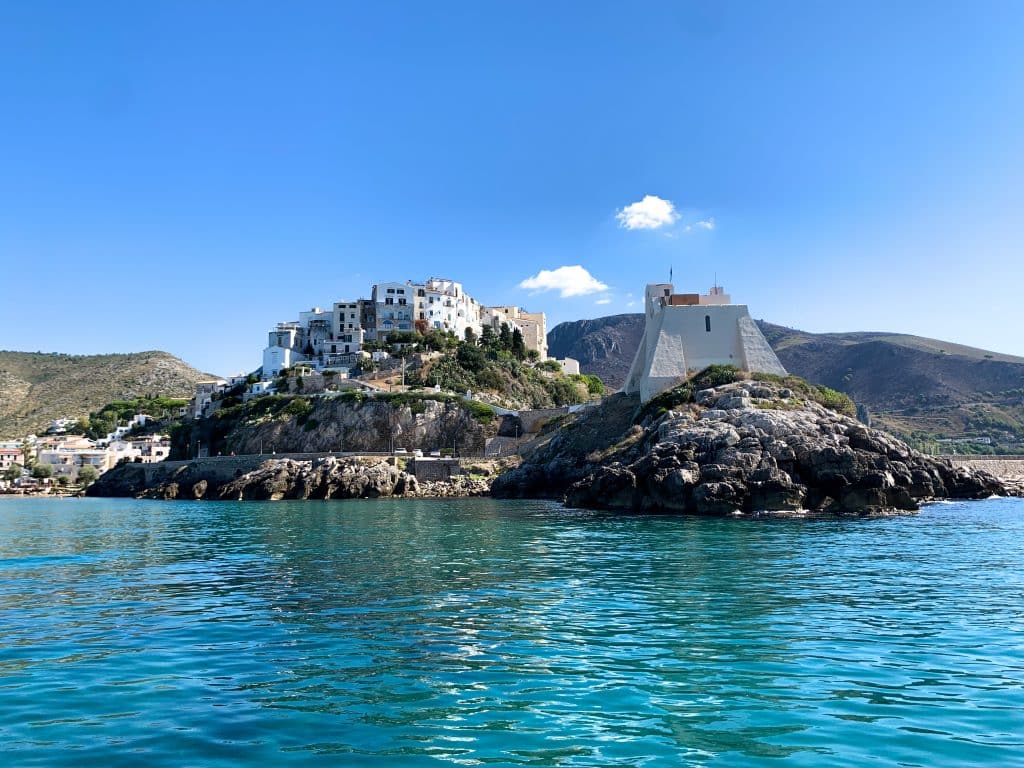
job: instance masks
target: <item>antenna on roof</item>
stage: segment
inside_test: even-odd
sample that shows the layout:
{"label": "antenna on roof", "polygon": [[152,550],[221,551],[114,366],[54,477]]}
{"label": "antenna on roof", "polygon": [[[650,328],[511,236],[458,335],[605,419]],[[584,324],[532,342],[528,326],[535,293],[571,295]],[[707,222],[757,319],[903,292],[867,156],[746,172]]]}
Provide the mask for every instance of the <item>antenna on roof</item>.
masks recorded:
{"label": "antenna on roof", "polygon": [[674,266],[670,265],[670,278],[669,282],[672,283],[673,275],[673,267]]}

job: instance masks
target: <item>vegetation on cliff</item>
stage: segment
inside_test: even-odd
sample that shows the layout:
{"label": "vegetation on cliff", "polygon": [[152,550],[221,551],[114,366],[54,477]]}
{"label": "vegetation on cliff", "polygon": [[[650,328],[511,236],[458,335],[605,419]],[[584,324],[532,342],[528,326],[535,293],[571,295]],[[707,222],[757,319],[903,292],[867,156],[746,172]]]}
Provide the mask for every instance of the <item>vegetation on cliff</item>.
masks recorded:
{"label": "vegetation on cliff", "polygon": [[526,350],[518,331],[510,331],[504,324],[499,334],[486,327],[479,341],[473,335],[462,341],[449,337],[450,343],[437,358],[426,360],[422,366],[410,372],[406,382],[413,386],[440,387],[448,391],[486,393],[499,403],[511,408],[542,408],[583,403],[604,393],[604,386],[598,376],[565,375],[555,360],[537,361],[537,355]]}
{"label": "vegetation on cliff", "polygon": [[149,395],[128,400],[116,400],[91,413],[85,419],[80,419],[69,431],[83,434],[92,439],[102,439],[119,425],[128,422],[137,414],[146,414],[158,420],[174,419],[180,415],[181,409],[188,405],[189,400],[182,398],[170,398],[157,395]]}
{"label": "vegetation on cliff", "polygon": [[[639,423],[681,405],[694,402],[696,392],[748,379],[777,385],[784,394],[786,407],[797,408],[808,402],[813,402],[831,410],[852,418],[857,416],[856,406],[847,395],[824,386],[812,384],[794,375],[780,376],[775,374],[758,372],[752,374],[746,373],[731,365],[712,365],[701,371],[683,383],[654,397],[638,411],[635,422]],[[770,403],[762,407],[776,407],[779,405]]]}

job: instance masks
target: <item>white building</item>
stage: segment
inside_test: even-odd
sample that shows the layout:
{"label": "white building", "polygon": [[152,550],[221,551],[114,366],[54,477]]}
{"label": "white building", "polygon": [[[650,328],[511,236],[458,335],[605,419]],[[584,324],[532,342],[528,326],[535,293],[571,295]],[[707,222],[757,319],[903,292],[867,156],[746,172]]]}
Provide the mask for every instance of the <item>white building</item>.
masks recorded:
{"label": "white building", "polygon": [[732,303],[721,287],[715,285],[708,294],[675,294],[673,284],[649,284],[645,292],[645,329],[623,389],[627,393],[639,393],[642,403],[676,385],[690,373],[714,364],[729,364],[741,369],[786,375],[786,371],[751,317],[746,305]]}
{"label": "white building", "polygon": [[13,465],[24,466],[24,457],[20,447],[0,446],[0,473],[7,471]]}
{"label": "white building", "polygon": [[471,328],[477,337],[481,333],[480,304],[465,293],[462,283],[446,278],[430,277],[418,292],[416,308],[416,318],[424,330],[440,330],[453,333],[460,339],[465,339],[466,328]]}
{"label": "white building", "polygon": [[419,287],[411,283],[388,282],[376,284],[372,287],[372,299],[376,307],[375,328],[377,339],[393,331],[410,332],[414,330],[414,316],[416,295]]}
{"label": "white building", "polygon": [[202,418],[212,401],[214,394],[221,391],[226,388],[227,382],[223,379],[214,379],[197,382],[195,393],[192,403],[193,418],[197,419]]}
{"label": "white building", "polygon": [[568,375],[579,375],[581,371],[579,361],[575,359],[566,357],[568,358],[558,359],[557,361],[561,368],[563,374]]}

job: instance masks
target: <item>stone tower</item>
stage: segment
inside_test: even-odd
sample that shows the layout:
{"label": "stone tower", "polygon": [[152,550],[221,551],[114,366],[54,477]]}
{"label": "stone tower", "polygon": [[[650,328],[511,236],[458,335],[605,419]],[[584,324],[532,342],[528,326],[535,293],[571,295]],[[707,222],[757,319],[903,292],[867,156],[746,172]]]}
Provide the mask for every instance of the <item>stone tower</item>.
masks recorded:
{"label": "stone tower", "polygon": [[729,295],[719,286],[714,286],[708,294],[675,294],[673,284],[648,284],[645,291],[645,330],[623,389],[627,393],[639,393],[642,402],[646,402],[658,394],[676,385],[690,373],[714,364],[729,364],[744,370],[786,375],[786,371],[751,317],[746,305],[732,304]]}

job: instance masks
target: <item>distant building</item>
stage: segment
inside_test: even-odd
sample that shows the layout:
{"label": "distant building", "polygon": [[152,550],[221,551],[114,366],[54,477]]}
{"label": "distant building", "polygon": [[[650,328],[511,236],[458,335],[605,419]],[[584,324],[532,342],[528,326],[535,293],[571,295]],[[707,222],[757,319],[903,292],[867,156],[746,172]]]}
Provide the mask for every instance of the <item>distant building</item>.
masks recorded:
{"label": "distant building", "polygon": [[0,447],[0,473],[7,471],[13,465],[24,466],[24,456],[22,452],[19,448],[5,447]]}
{"label": "distant building", "polygon": [[493,330],[498,331],[502,323],[506,323],[513,329],[518,328],[523,335],[525,345],[527,349],[537,351],[541,360],[547,359],[546,324],[546,315],[541,312],[534,313],[528,312],[516,306],[482,307],[482,315],[483,323],[491,326]]}
{"label": "distant building", "polygon": [[562,370],[563,374],[570,375],[576,375],[580,374],[580,366],[578,360],[571,358],[565,358],[557,360]]}
{"label": "distant building", "polygon": [[623,389],[627,393],[639,393],[642,402],[646,402],[661,392],[674,386],[688,374],[714,364],[729,364],[741,369],[786,375],[786,371],[750,315],[746,305],[732,304],[729,295],[719,286],[713,287],[708,294],[675,294],[673,284],[649,284],[645,291],[645,329]]}
{"label": "distant building", "polygon": [[226,380],[222,379],[214,379],[197,382],[195,391],[195,395],[192,402],[192,413],[194,418],[198,419],[204,416],[213,399],[213,395],[221,391],[226,388],[227,384]]}

